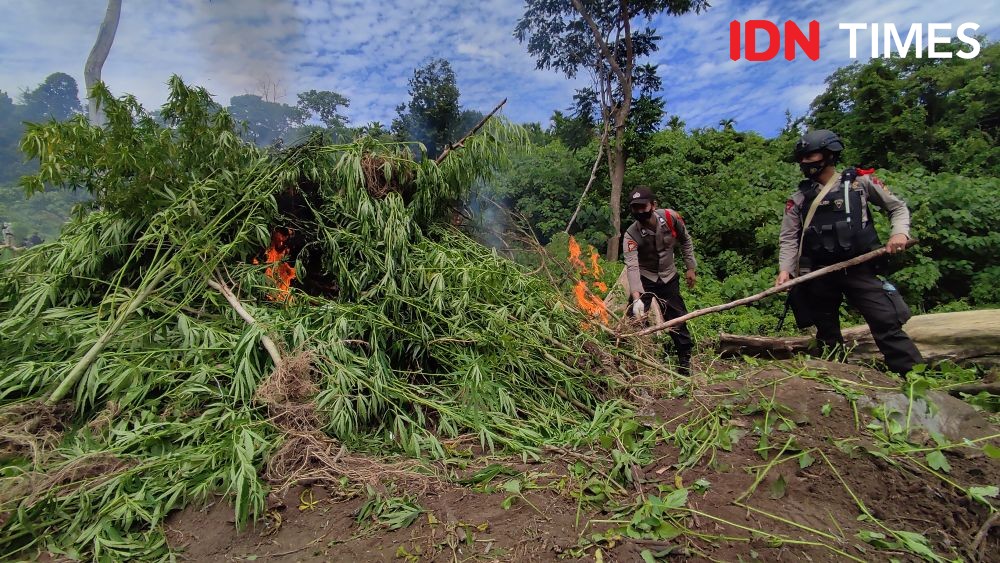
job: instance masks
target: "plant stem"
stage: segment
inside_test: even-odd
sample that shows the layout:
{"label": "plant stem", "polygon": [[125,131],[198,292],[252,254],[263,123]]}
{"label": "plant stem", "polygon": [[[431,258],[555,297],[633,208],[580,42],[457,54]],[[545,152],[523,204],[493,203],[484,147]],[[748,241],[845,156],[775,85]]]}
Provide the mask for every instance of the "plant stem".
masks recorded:
{"label": "plant stem", "polygon": [[130,315],[135,312],[144,301],[167,275],[169,268],[163,266],[143,289],[127,305],[124,311],[118,315],[107,330],[77,363],[50,396],[46,402],[52,405],[63,399],[72,389],[104,348],[108,344]]}

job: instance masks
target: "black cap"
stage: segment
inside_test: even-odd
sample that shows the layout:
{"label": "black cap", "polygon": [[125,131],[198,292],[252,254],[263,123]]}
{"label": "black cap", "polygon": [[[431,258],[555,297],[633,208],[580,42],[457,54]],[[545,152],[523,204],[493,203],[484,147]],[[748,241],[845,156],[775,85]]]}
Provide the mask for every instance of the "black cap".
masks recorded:
{"label": "black cap", "polygon": [[644,204],[653,201],[655,197],[650,188],[643,186],[637,186],[631,193],[629,200],[629,204]]}

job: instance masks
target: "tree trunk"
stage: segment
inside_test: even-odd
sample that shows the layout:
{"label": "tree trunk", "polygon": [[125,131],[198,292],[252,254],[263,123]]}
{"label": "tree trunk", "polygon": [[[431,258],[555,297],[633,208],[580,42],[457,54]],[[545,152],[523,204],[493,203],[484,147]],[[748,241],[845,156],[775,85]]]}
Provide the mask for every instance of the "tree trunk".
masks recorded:
{"label": "tree trunk", "polygon": [[625,168],[625,159],[623,142],[624,132],[623,128],[618,128],[614,145],[611,149],[611,166],[610,176],[611,182],[610,207],[612,229],[607,248],[607,260],[613,262],[618,261],[621,235],[621,200]]}
{"label": "tree trunk", "polygon": [[121,9],[121,0],[108,0],[108,5],[105,17],[100,27],[97,38],[86,61],[84,72],[85,83],[88,99],[88,116],[91,124],[99,126],[104,125],[104,115],[92,94],[91,90],[95,84],[101,80],[101,71],[111,49],[119,22]]}

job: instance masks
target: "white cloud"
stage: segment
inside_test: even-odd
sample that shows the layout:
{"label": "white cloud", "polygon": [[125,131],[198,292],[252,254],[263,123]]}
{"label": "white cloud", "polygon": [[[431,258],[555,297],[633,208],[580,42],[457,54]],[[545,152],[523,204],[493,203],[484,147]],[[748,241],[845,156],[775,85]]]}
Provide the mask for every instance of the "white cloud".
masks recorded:
{"label": "white cloud", "polygon": [[[571,81],[556,72],[535,70],[535,62],[511,35],[524,3],[508,0],[425,0],[369,2],[362,0],[130,0],[125,2],[116,41],[104,69],[104,78],[115,93],[133,93],[148,107],[158,107],[166,98],[165,80],[175,72],[189,82],[207,87],[223,104],[232,96],[255,90],[262,79],[279,83],[291,104],[296,93],[311,88],[337,90],[352,99],[348,113],[354,123],[392,120],[395,106],[407,98],[407,81],[415,68],[432,57],[448,57],[456,71],[464,105],[486,111],[504,96],[510,99],[504,112],[519,121],[546,121],[553,110],[569,107],[573,90],[588,83],[586,75]],[[740,129],[753,128],[772,135],[783,123],[785,109],[802,114],[830,72],[848,62],[847,33],[836,29],[839,21],[892,22],[905,29],[911,22],[977,22],[985,35],[994,37],[1000,29],[1000,1],[956,0],[946,3],[905,0],[828,2],[824,0],[717,2],[705,14],[655,18],[653,24],[663,38],[653,59],[664,80],[668,112],[679,114],[691,126],[714,126],[721,118],[736,117]],[[12,94],[37,84],[53,71],[69,72],[82,84],[82,68],[104,14],[105,3],[93,0],[0,2],[0,49],[4,62],[0,88]],[[822,23],[821,61],[779,59],[764,63],[729,60],[729,21],[765,18],[779,23],[791,19],[803,25],[814,16]],[[867,56],[867,34],[862,34],[860,54]]]}

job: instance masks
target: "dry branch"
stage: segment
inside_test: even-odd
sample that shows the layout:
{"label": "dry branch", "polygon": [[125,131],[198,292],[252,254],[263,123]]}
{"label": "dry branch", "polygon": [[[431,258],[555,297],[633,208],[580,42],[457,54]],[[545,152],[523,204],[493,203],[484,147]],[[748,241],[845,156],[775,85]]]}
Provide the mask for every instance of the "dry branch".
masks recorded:
{"label": "dry branch", "polygon": [[[622,335],[623,338],[646,335],[665,330],[694,318],[708,314],[719,312],[758,301],[766,297],[787,291],[799,284],[812,280],[830,273],[858,265],[888,253],[885,246],[854,258],[825,267],[787,282],[782,285],[770,288],[754,295],[727,303],[697,310],[676,318],[633,333]],[[906,248],[917,243],[914,238],[906,242]]]}
{"label": "dry branch", "polygon": [[441,163],[453,149],[463,147],[465,141],[481,129],[490,118],[507,102],[507,98],[504,98],[496,107],[485,116],[465,135],[456,143],[449,143],[442,152],[435,160],[436,165]]}
{"label": "dry branch", "polygon": [[584,200],[595,179],[599,165],[601,161],[607,139],[608,131],[607,123],[604,129],[598,148],[598,152],[593,165],[590,177],[580,198],[574,212],[569,220],[566,228],[564,232],[568,234],[582,206]]}

